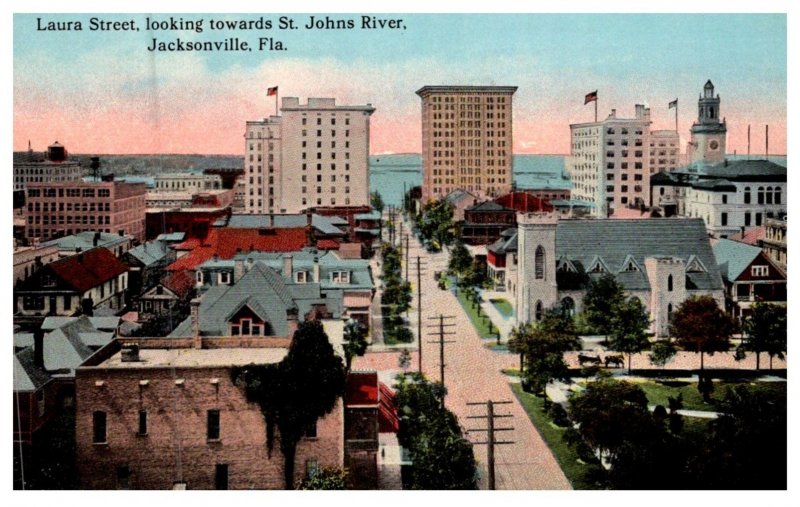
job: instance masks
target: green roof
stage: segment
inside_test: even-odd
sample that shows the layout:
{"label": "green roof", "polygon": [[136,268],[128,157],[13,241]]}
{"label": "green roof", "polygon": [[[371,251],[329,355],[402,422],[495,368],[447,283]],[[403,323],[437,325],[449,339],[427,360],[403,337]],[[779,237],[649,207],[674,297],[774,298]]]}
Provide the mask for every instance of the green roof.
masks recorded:
{"label": "green roof", "polygon": [[733,281],[737,279],[761,252],[760,248],[736,241],[725,239],[720,239],[713,247],[713,252],[720,269],[722,276],[729,281]]}

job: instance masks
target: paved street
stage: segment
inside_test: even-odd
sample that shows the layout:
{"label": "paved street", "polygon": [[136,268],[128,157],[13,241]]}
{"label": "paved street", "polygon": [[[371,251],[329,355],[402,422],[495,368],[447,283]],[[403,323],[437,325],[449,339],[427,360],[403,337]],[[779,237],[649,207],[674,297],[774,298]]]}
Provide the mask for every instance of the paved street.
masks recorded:
{"label": "paved street", "polygon": [[[512,404],[498,406],[494,412],[514,416],[495,420],[497,427],[513,426],[514,430],[498,432],[498,439],[514,441],[509,445],[496,446],[496,489],[570,489],[569,484],[556,461],[512,393],[506,376],[501,373],[502,368],[516,367],[519,361],[515,355],[495,353],[485,348],[452,292],[439,290],[432,273],[446,269],[447,257],[445,253],[430,255],[412,238],[410,242],[411,267],[409,274],[412,281],[414,297],[410,314],[410,326],[416,335],[417,326],[416,255],[421,256],[423,266],[422,289],[423,345],[423,371],[428,379],[439,380],[439,345],[427,342],[435,340],[433,325],[438,323],[434,318],[441,314],[455,316],[448,321],[455,323],[456,334],[445,338],[458,342],[445,346],[445,383],[448,390],[446,406],[456,414],[464,428],[486,428],[486,419],[466,419],[471,415],[485,415],[485,406],[467,406],[467,402],[477,402],[511,400]],[[397,353],[370,353],[354,362],[355,368],[380,367],[397,370]],[[487,454],[486,445],[474,445],[475,454],[481,468],[481,489],[487,488],[486,467]],[[468,437],[472,442],[485,441],[487,432],[468,432]],[[412,370],[417,368],[417,354],[412,354]]]}

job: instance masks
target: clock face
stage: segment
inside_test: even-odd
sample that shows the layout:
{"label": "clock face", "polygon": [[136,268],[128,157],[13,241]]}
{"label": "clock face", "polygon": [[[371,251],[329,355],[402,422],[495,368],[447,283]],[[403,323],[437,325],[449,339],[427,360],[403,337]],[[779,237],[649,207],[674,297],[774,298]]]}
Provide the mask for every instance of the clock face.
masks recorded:
{"label": "clock face", "polygon": [[719,145],[719,144],[716,140],[712,140],[709,144],[710,149],[714,150],[718,149]]}

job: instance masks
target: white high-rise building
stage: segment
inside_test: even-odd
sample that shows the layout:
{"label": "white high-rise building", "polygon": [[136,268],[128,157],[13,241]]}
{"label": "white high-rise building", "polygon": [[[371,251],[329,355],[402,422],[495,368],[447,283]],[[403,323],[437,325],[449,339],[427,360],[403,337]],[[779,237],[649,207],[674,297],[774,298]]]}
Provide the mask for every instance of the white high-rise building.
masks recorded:
{"label": "white high-rise building", "polygon": [[245,142],[244,177],[245,187],[244,204],[247,213],[298,213],[309,208],[324,206],[361,206],[370,204],[368,163],[369,151],[369,131],[370,116],[375,110],[371,104],[360,106],[336,106],[334,98],[309,98],[307,104],[301,104],[296,97],[284,97],[281,104],[281,116],[271,116],[261,121],[250,121],[246,123]]}
{"label": "white high-rise building", "polygon": [[[572,198],[593,204],[592,215],[598,217],[608,216],[613,208],[643,205],[650,203],[650,182],[652,151],[652,143],[659,144],[663,142],[677,145],[677,134],[670,131],[659,131],[652,137],[650,127],[650,109],[637,103],[634,118],[617,118],[616,109],[603,121],[570,125],[571,135],[571,152],[567,164],[567,170],[573,183]],[[672,167],[671,159],[676,165],[679,161],[677,156],[664,162],[663,167]]]}

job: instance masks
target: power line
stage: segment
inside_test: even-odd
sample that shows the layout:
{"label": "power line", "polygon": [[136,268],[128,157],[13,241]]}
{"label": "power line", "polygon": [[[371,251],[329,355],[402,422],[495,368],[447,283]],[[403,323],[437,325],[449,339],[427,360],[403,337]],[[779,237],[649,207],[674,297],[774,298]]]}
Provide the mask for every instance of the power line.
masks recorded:
{"label": "power line", "polygon": [[438,334],[439,338],[438,342],[434,341],[428,342],[434,344],[439,342],[440,356],[439,364],[440,368],[440,381],[443,389],[441,401],[443,408],[444,406],[445,394],[446,390],[445,385],[445,373],[444,344],[455,343],[455,341],[444,341],[444,335],[453,335],[457,333],[450,331],[446,332],[444,327],[454,327],[456,323],[449,323],[445,324],[444,319],[454,319],[456,316],[445,316],[441,314],[437,317],[431,317],[431,319],[439,321],[438,326],[430,326],[433,327],[438,327]]}
{"label": "power line", "polygon": [[494,406],[501,404],[511,404],[511,401],[495,401],[489,400],[485,402],[467,402],[467,406],[486,405],[487,409],[487,415],[475,416],[467,416],[468,419],[487,419],[487,428],[471,428],[467,431],[487,431],[487,440],[484,442],[472,442],[477,445],[487,444],[487,461],[489,489],[494,491],[496,478],[495,473],[495,445],[512,444],[516,442],[510,440],[504,441],[497,440],[495,436],[495,432],[504,431],[512,431],[514,427],[495,427],[494,420],[497,418],[507,418],[513,416],[510,414],[494,414]]}

